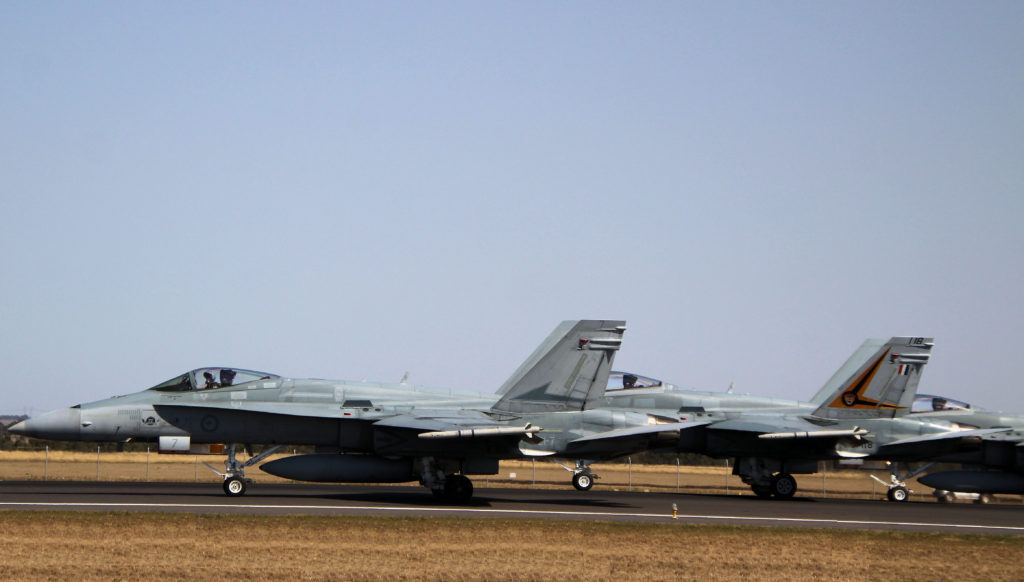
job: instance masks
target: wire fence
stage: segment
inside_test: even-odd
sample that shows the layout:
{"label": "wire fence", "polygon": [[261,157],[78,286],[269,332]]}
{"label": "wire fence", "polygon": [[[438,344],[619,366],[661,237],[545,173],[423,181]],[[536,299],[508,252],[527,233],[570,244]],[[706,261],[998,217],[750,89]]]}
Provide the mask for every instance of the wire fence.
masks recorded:
{"label": "wire fence", "polygon": [[[173,482],[221,483],[225,455],[159,454],[154,448],[129,452],[109,451],[99,447],[90,452],[44,449],[0,451],[0,480],[50,481]],[[717,465],[687,465],[678,457],[670,464],[636,464],[630,456],[621,462],[592,464],[591,468],[597,478],[595,487],[601,489],[689,494],[752,495],[750,487],[733,474],[730,462],[720,460]],[[837,470],[821,462],[818,473],[797,475],[799,497],[885,499],[887,488],[874,479],[872,475],[887,483],[890,475],[887,470]],[[571,488],[572,467],[545,460],[501,461],[497,475],[472,475],[477,488],[522,487],[541,489]],[[910,480],[911,499],[917,501],[934,500],[933,491]],[[258,482],[289,483],[293,481],[269,475],[252,466],[246,474]],[[295,454],[299,450],[289,450],[268,458],[264,462]],[[997,500],[1021,503],[1019,496],[1006,496]]]}

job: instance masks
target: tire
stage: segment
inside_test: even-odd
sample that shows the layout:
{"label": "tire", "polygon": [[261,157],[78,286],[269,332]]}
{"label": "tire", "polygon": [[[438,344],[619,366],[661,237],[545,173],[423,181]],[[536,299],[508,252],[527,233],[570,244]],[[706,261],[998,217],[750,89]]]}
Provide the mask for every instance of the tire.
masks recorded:
{"label": "tire", "polygon": [[594,480],[592,474],[585,472],[577,473],[572,477],[572,484],[575,489],[579,491],[588,491],[594,486]]}
{"label": "tire", "polygon": [[777,499],[789,499],[793,497],[797,490],[797,485],[796,481],[790,474],[784,473],[780,473],[772,477],[771,484],[771,492]]}
{"label": "tire", "polygon": [[906,487],[901,486],[897,486],[890,489],[887,493],[887,497],[889,501],[896,502],[906,502],[909,497],[909,493]]}
{"label": "tire", "polygon": [[764,499],[770,498],[772,495],[772,491],[771,486],[765,486],[751,485],[751,488],[757,497]]}
{"label": "tire", "polygon": [[471,480],[463,475],[450,475],[445,479],[444,492],[445,499],[449,502],[455,504],[465,504],[469,502],[473,494],[473,486]]}
{"label": "tire", "polygon": [[223,487],[225,494],[232,497],[236,497],[244,495],[247,489],[247,485],[244,479],[237,477],[230,477],[224,480]]}

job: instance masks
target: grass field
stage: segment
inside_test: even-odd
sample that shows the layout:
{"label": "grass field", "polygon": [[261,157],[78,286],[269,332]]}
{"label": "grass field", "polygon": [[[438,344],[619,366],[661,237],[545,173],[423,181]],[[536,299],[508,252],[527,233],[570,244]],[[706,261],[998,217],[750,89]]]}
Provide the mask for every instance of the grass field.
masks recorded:
{"label": "grass field", "polygon": [[223,515],[0,511],[0,578],[8,580],[143,580],[521,580],[584,579],[589,581],[622,580],[785,580],[789,581],[854,580],[1020,580],[1024,574],[1024,538],[740,527],[532,520],[333,517],[282,517]]}
{"label": "grass field", "polygon": [[[594,580],[890,580],[894,576],[915,580],[1024,580],[1024,537],[1015,537],[711,526],[534,520],[217,515],[27,511],[0,511],[0,578],[12,580],[136,580],[146,578],[190,581],[217,579],[355,580],[548,580],[567,577]],[[140,453],[0,452],[0,480],[201,481],[216,485],[221,479],[199,463],[203,460],[221,468],[224,457],[175,456]],[[629,466],[595,464],[603,488],[714,493],[750,494],[748,489],[722,467]],[[501,475],[475,478],[476,487],[568,487],[569,472],[552,463],[502,462]],[[843,497],[869,497],[873,482],[863,470],[799,476],[806,495]],[[283,482],[258,470],[251,474],[261,482]],[[875,497],[885,494],[877,485]],[[920,498],[931,499],[923,489]]]}
{"label": "grass field", "polygon": [[[222,478],[203,465],[204,461],[223,471],[224,456],[166,455],[145,452],[95,453],[60,451],[0,451],[0,480],[89,480],[112,481],[188,481],[220,483]],[[592,465],[600,478],[594,487],[621,490],[750,495],[751,490],[724,466],[629,465],[617,463]],[[475,488],[504,487],[568,488],[571,472],[550,461],[503,461],[498,475],[473,477]],[[832,498],[884,498],[886,490],[869,477],[872,472],[861,470],[845,470],[797,476],[800,489],[796,495]],[[934,501],[930,489],[911,480],[912,499],[916,501]],[[247,475],[259,482],[289,482],[252,468]],[[1000,502],[1021,504],[1021,496],[996,497]],[[874,474],[887,482],[889,473],[879,469]]]}

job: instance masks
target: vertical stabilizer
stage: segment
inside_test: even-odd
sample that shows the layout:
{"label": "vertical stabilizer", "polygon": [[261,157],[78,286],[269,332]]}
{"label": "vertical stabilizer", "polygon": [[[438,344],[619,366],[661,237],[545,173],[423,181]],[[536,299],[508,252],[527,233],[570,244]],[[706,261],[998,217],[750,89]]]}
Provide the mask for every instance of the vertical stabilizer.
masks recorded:
{"label": "vertical stabilizer", "polygon": [[834,399],[834,393],[841,386],[861,367],[886,344],[887,340],[883,338],[875,338],[866,340],[834,374],[824,386],[814,395],[809,402],[820,406],[828,400]]}
{"label": "vertical stabilizer", "polygon": [[[825,386],[839,384],[833,391],[818,402],[820,406],[813,414],[820,417],[840,419],[873,418],[890,418],[908,413],[915,397],[922,372],[930,357],[930,353],[934,344],[932,338],[914,337],[894,337],[878,347],[878,340],[868,340],[840,370],[848,372],[841,383],[836,382],[841,377],[839,372]],[[819,399],[824,393],[824,389],[814,397]],[[872,348],[871,354],[865,358],[865,352]]]}
{"label": "vertical stabilizer", "polygon": [[499,389],[500,400],[493,406],[493,410],[507,412],[544,412],[583,409],[603,398],[615,353],[621,345],[626,322],[609,320],[572,320],[562,322]]}

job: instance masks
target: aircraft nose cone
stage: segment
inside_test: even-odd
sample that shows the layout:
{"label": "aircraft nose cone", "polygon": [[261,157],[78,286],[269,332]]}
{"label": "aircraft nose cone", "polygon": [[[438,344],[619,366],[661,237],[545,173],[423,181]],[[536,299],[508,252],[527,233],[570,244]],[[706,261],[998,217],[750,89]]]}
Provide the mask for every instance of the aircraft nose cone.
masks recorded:
{"label": "aircraft nose cone", "polygon": [[81,413],[79,408],[68,408],[51,411],[39,416],[27,419],[12,425],[8,430],[12,433],[37,438],[57,440],[75,440],[79,438],[81,429]]}

